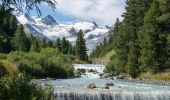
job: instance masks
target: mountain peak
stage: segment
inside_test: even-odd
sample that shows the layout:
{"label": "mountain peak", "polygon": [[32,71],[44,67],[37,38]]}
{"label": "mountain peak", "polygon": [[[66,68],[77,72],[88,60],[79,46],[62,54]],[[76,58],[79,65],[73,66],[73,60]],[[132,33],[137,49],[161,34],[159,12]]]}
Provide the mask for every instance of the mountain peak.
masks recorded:
{"label": "mountain peak", "polygon": [[42,19],[42,22],[47,25],[57,25],[58,24],[56,20],[50,15],[48,15]]}
{"label": "mountain peak", "polygon": [[97,29],[99,27],[95,21],[92,21],[92,23]]}

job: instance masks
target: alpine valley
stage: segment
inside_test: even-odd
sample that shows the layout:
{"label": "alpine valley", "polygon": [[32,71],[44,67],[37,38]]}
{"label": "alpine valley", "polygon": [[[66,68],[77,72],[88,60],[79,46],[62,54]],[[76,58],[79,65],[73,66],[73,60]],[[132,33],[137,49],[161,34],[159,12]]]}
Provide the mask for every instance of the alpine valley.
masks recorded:
{"label": "alpine valley", "polygon": [[82,29],[84,33],[84,37],[86,41],[86,45],[88,50],[88,54],[90,54],[91,53],[93,49],[95,49],[97,45],[98,45],[104,41],[105,40],[103,39],[108,37],[108,33],[110,29],[111,28],[107,26],[103,27],[102,27],[98,25],[97,25],[95,21],[91,22],[79,22],[71,24],[63,24],[56,21],[51,15],[47,15],[47,16],[43,18],[37,17],[31,17],[27,14],[22,14],[24,15],[17,15],[17,18],[20,24],[21,23],[23,25],[26,32],[27,33],[31,33],[36,37],[39,39],[41,39],[45,38],[48,40],[55,40],[58,38],[62,38],[64,37],[70,42],[74,45],[76,40],[76,35],[79,30]]}

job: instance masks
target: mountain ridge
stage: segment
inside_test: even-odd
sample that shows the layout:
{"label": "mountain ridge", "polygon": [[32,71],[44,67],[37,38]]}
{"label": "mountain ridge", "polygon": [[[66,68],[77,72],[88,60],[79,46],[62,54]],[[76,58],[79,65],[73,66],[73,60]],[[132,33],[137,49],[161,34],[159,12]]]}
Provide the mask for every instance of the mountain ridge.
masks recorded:
{"label": "mountain ridge", "polygon": [[74,45],[76,40],[76,33],[81,29],[82,29],[84,33],[84,37],[86,41],[86,44],[88,51],[89,49],[88,53],[89,55],[92,51],[92,50],[96,48],[96,46],[103,42],[104,38],[106,38],[110,29],[106,27],[101,27],[98,25],[97,25],[95,21],[91,22],[79,22],[71,24],[63,24],[56,21],[51,15],[47,15],[47,16],[43,18],[37,17],[31,17],[27,14],[22,14],[24,15],[17,15],[17,18],[20,24],[21,23],[24,27],[26,32],[29,33],[33,33],[33,35],[39,39],[46,38],[46,39],[55,40],[58,38],[62,38],[64,37]]}

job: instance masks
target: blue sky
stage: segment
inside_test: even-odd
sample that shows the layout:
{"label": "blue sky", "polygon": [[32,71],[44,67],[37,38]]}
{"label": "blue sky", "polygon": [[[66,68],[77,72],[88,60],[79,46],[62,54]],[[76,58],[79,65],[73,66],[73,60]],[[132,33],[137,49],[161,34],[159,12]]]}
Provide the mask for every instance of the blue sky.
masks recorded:
{"label": "blue sky", "polygon": [[[117,17],[118,18],[121,20],[123,19],[121,16],[121,15],[124,11],[125,3],[126,0],[56,0],[57,2],[56,8],[54,11],[49,7],[45,4],[41,4],[40,8],[42,12],[42,17],[43,17],[49,14],[53,16],[56,20],[62,23],[72,23],[82,21],[95,21],[97,24],[102,25],[113,25]],[[34,9],[33,11],[30,12],[31,17],[32,16],[37,16],[37,15]]]}

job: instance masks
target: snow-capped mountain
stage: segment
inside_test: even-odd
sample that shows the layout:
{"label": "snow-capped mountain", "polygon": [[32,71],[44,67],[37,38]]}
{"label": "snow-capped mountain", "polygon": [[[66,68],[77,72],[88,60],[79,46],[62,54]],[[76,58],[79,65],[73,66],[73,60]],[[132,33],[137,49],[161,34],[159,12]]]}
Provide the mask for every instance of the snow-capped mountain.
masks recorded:
{"label": "snow-capped mountain", "polygon": [[87,52],[89,53],[98,45],[102,42],[103,42],[104,38],[108,36],[108,34],[109,28],[105,27],[101,27],[96,24],[96,22],[80,22],[72,24],[63,24],[59,23],[50,15],[49,15],[44,18],[35,17],[31,17],[27,14],[23,15],[18,15],[17,18],[20,23],[24,25],[26,33],[33,33],[33,35],[40,39],[45,38],[53,40],[57,40],[55,39],[60,38],[66,37],[67,41],[68,39],[74,46],[76,39],[76,33],[81,29],[83,30],[84,34],[84,39],[85,37],[87,47],[89,51]]}

